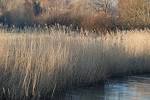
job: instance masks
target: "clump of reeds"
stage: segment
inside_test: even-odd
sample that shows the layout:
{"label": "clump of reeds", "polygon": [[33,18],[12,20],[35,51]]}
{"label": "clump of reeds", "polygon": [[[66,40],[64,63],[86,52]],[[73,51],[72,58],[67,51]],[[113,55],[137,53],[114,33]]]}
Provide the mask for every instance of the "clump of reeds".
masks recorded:
{"label": "clump of reeds", "polygon": [[9,32],[1,29],[0,35],[0,95],[1,99],[26,99],[33,99],[35,100],[41,98],[50,98],[57,90],[69,88],[79,86],[84,86],[90,83],[99,82],[97,81],[103,80],[111,76],[118,75],[125,75],[137,73],[150,72],[150,39],[149,30],[141,31],[131,31],[121,32],[119,31],[115,34],[108,34],[100,36],[92,36],[90,32],[85,32],[85,35],[71,31],[67,31],[62,29],[57,30],[53,28],[49,28],[51,29],[37,31],[35,30],[27,29],[21,32],[17,33],[15,29]]}

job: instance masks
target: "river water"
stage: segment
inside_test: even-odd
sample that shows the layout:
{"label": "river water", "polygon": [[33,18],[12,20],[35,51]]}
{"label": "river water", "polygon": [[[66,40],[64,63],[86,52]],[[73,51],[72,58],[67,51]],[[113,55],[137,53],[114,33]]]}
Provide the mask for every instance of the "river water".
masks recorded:
{"label": "river water", "polygon": [[97,84],[89,87],[79,88],[71,90],[69,90],[54,97],[53,99],[56,100],[150,100],[150,75],[142,75],[138,76],[130,76],[125,78],[117,79],[113,79],[107,80],[103,83],[105,84]]}

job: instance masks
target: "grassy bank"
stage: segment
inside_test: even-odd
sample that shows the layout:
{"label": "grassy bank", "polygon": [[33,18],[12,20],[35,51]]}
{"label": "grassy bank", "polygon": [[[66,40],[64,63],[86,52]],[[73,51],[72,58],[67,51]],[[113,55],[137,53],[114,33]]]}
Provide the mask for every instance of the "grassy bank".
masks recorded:
{"label": "grassy bank", "polygon": [[90,83],[97,82],[104,79],[116,74],[120,75],[136,73],[150,72],[150,39],[150,30],[136,31],[118,32],[114,34],[113,33],[108,35],[95,37],[91,36],[89,32],[84,32],[88,35],[85,35],[78,33],[70,31],[50,29],[44,31],[28,30],[17,33],[14,31],[9,32],[1,29],[0,36],[0,95],[1,99],[15,99],[13,100],[22,99],[20,100],[32,98],[36,100],[43,97],[52,97],[54,90],[75,86],[81,86],[85,84]]}

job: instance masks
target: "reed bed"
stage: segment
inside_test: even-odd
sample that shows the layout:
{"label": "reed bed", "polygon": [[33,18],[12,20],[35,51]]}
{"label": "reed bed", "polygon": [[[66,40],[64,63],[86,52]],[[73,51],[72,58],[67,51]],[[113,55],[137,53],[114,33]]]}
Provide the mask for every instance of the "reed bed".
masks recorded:
{"label": "reed bed", "polygon": [[38,31],[33,30],[31,31],[23,31],[18,33],[14,31],[7,31],[1,30],[0,35],[0,99],[20,100],[25,100],[29,99],[36,100],[43,98],[51,98],[55,91],[68,88],[87,85],[87,84],[97,82],[105,79],[111,76],[118,75],[124,76],[123,75],[139,73],[150,72],[150,30],[138,31],[119,31],[115,33],[95,37],[90,35],[90,32],[84,32],[88,35],[84,35],[76,32],[70,31],[61,30],[50,29],[52,30]]}

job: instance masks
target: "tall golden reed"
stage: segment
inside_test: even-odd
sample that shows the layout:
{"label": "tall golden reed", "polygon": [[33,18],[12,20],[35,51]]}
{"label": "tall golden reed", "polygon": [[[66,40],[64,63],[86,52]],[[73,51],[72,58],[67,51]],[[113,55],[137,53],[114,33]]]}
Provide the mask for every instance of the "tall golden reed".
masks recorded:
{"label": "tall golden reed", "polygon": [[43,97],[51,97],[56,90],[63,89],[74,86],[80,86],[99,81],[114,75],[121,75],[135,73],[141,73],[150,71],[150,39],[150,30],[140,31],[133,31],[121,32],[119,31],[115,34],[110,34],[103,36],[94,37],[90,35],[90,32],[84,32],[88,35],[84,35],[71,31],[65,32],[65,30],[56,30],[52,28],[52,29],[45,31],[23,31],[20,33],[10,32],[1,30],[0,37],[0,96],[2,100],[5,96],[8,99],[27,99],[31,98],[36,100]]}

